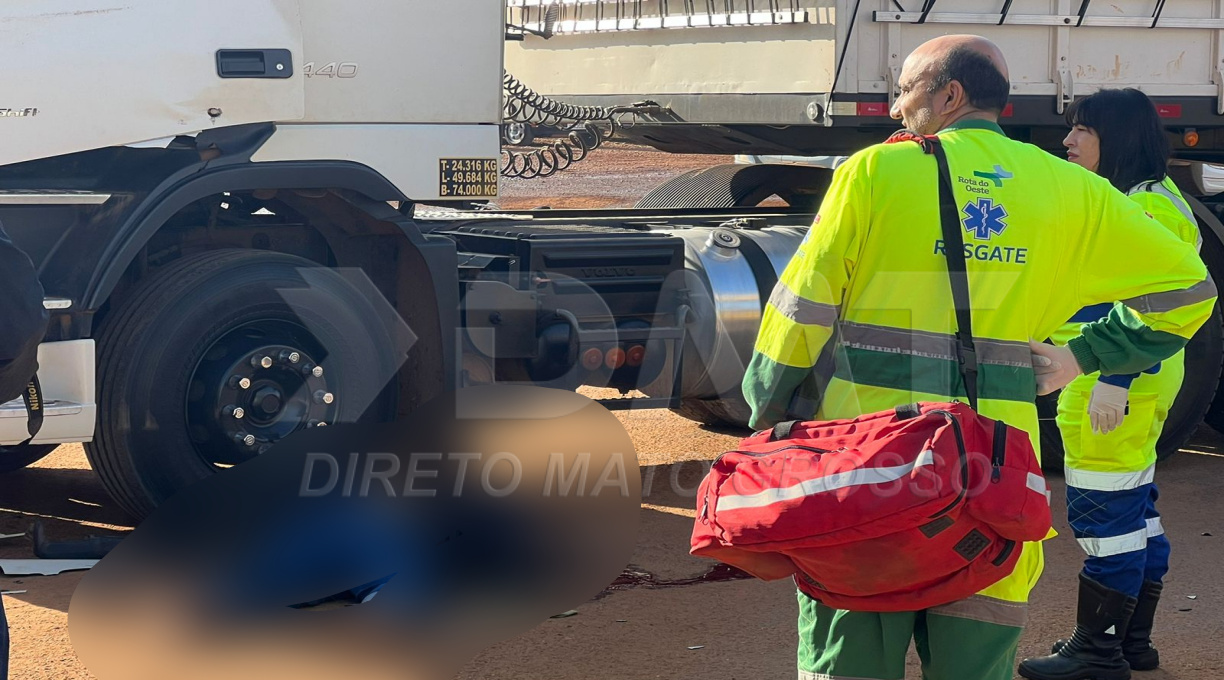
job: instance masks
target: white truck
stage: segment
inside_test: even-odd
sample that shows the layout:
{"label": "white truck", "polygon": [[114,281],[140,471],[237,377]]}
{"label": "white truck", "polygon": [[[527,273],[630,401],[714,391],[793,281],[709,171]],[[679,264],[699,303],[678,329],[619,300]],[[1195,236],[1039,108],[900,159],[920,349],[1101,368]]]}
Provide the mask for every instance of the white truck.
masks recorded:
{"label": "white truck", "polygon": [[[658,0],[219,0],[205,4],[174,0],[9,0],[0,11],[0,37],[12,77],[0,102],[0,222],[37,265],[53,318],[40,351],[45,426],[30,444],[21,402],[0,407],[0,468],[17,469],[65,442],[84,442],[91,463],[118,504],[138,517],[187,484],[255,456],[294,431],[336,423],[389,418],[461,384],[520,380],[559,387],[610,386],[638,397],[609,401],[613,408],[670,407],[698,420],[744,421],[738,387],[765,299],[808,226],[831,171],[795,165],[722,166],[688,174],[650,192],[636,210],[493,213],[473,209],[498,197],[498,169],[512,165],[500,146],[510,100],[570,118],[619,119],[619,134],[669,150],[778,155],[842,154],[881,139],[894,124],[885,116],[901,61],[913,46],[938,32],[974,30],[994,37],[1011,57],[1016,99],[1006,118],[1012,133],[1056,151],[1064,129],[1059,113],[1073,97],[1104,85],[1141,86],[1160,101],[1177,144],[1179,181],[1196,197],[1212,271],[1224,266],[1218,205],[1195,186],[1199,161],[1224,160],[1223,1],[1186,0],[1155,18],[1137,2],[1008,1],[1006,18],[968,0],[910,1]],[[1220,369],[1221,329],[1217,318],[1192,344],[1187,384],[1170,437],[1185,439],[1216,392]],[[551,99],[520,89],[504,94],[503,67]],[[758,207],[775,194],[791,207]]]}
{"label": "white truck", "polygon": [[[1175,3],[1129,0],[508,0],[510,23],[527,29],[523,40],[507,43],[506,69],[539,93],[575,106],[611,107],[630,102],[649,102],[637,115],[616,114],[624,124],[619,135],[666,151],[727,154],[772,160],[773,167],[725,168],[688,174],[647,194],[642,206],[684,208],[754,205],[775,193],[797,208],[810,210],[817,204],[828,170],[796,171],[794,162],[817,155],[810,163],[833,168],[842,157],[883,139],[899,125],[888,116],[904,58],[919,44],[944,33],[978,33],[998,42],[1009,62],[1012,99],[1001,120],[1008,134],[1062,156],[1066,107],[1076,98],[1103,88],[1135,87],[1155,99],[1176,155],[1170,172],[1192,202],[1204,236],[1203,257],[1217,279],[1224,274],[1224,201],[1215,164],[1224,160],[1224,1],[1181,0]],[[1219,311],[1188,347],[1186,380],[1159,447],[1166,456],[1187,440],[1203,418],[1224,430],[1224,398],[1220,398],[1222,336]],[[735,422],[735,397],[700,385],[685,391],[685,411]],[[745,360],[757,319],[743,310],[742,325],[726,325],[741,360]],[[1053,464],[1061,459],[1061,444],[1051,420],[1044,423],[1043,448]],[[1050,400],[1038,400],[1046,419],[1053,417]],[[711,280],[716,300],[727,282]]]}

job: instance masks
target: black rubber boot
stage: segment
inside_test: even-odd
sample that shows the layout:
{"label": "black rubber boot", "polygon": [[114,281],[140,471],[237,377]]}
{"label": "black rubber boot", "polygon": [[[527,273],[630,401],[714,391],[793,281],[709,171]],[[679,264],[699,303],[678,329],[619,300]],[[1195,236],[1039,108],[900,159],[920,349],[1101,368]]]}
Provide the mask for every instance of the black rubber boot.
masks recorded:
{"label": "black rubber boot", "polygon": [[[1147,671],[1154,670],[1159,667],[1159,653],[1152,643],[1150,637],[1156,611],[1162,590],[1162,583],[1145,581],[1139,595],[1136,607],[1123,641],[1123,655],[1132,670]],[[1069,641],[1061,638],[1052,645],[1052,653],[1056,654]]]}
{"label": "black rubber boot", "polygon": [[1045,657],[1025,659],[1019,666],[1018,673],[1029,680],[1130,680],[1132,671],[1122,654],[1122,640],[1135,609],[1137,599],[1122,592],[1110,589],[1081,574],[1076,628],[1070,640],[1054,654]]}
{"label": "black rubber boot", "polygon": [[1133,670],[1148,671],[1159,667],[1159,653],[1150,640],[1154,619],[1162,590],[1162,584],[1158,582],[1145,581],[1140,592],[1135,610],[1125,635],[1122,647],[1124,657]]}

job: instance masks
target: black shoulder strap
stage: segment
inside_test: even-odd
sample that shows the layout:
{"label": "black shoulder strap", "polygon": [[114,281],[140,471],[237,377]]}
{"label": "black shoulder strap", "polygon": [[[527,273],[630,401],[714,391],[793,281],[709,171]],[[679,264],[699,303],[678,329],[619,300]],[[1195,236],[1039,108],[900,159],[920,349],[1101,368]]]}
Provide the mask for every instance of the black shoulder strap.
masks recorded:
{"label": "black shoulder strap", "polygon": [[28,415],[28,425],[27,429],[29,437],[23,444],[30,443],[40,430],[43,424],[44,416],[44,406],[40,383],[36,374],[30,380],[22,395]]}
{"label": "black shoulder strap", "polygon": [[971,306],[963,238],[950,170],[946,155],[938,136],[926,137],[930,144],[922,146],[934,155],[938,164],[940,218],[956,316],[957,326],[956,338],[960,372],[964,381],[970,405],[974,410],[978,410],[978,366],[972,331],[970,310]]}
{"label": "black shoulder strap", "polygon": [[776,424],[772,430],[770,441],[778,441],[790,438],[794,427],[802,421],[792,420]]}

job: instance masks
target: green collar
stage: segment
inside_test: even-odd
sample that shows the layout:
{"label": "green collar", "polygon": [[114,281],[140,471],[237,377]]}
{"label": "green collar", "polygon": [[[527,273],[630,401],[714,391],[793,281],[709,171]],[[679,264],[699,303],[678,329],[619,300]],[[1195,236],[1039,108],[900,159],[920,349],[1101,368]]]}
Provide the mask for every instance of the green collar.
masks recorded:
{"label": "green collar", "polygon": [[943,132],[956,130],[975,129],[990,130],[1001,135],[1005,134],[1001,127],[997,123],[990,121],[978,119],[965,119],[952,124],[940,131]]}

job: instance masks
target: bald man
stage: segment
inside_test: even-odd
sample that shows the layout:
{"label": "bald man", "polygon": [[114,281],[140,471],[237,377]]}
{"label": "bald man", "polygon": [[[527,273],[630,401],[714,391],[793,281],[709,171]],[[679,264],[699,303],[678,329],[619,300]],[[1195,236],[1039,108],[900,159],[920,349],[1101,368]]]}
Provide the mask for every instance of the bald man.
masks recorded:
{"label": "bald man", "polygon": [[[994,110],[998,103],[1006,104],[1009,87],[1007,66],[999,48],[991,42],[978,36],[954,35],[935,39],[920,46],[905,61],[898,84],[901,93],[891,109],[891,117],[902,121],[906,129],[924,135],[934,134],[961,121],[973,120],[996,121],[1002,109]],[[940,92],[946,93],[941,100],[935,96]],[[965,81],[953,79],[953,73]]]}
{"label": "bald man", "polygon": [[[974,385],[980,413],[1027,431],[1039,447],[1035,397],[1063,387],[1081,372],[1136,373],[1176,353],[1211,315],[1216,290],[1194,248],[1160,226],[1105,179],[1032,146],[1008,140],[996,123],[1010,92],[1005,61],[997,46],[978,36],[946,36],[922,45],[905,61],[892,114],[914,132],[938,135],[948,158],[969,283],[977,368]],[[938,199],[939,178],[935,158],[911,140],[868,147],[839,167],[809,235],[784,272],[766,308],[743,388],[758,430],[792,419],[835,420],[888,410],[905,403],[965,400],[970,394],[959,368],[954,307]],[[966,558],[1005,561],[1012,550],[1022,550],[1012,574],[973,597],[924,611],[889,613],[853,612],[828,608],[798,578],[799,624],[798,668],[800,680],[902,680],[910,640],[916,643],[926,680],[1010,680],[1030,594],[1043,568],[1040,543],[1021,546],[989,545]],[[1058,663],[1043,662],[1040,679],[1119,678],[1130,675],[1119,647],[1135,598],[1082,581],[1076,639]],[[1039,344],[1083,307],[1125,299],[1138,313],[1118,304],[1106,319],[1088,325],[1065,348]]]}

